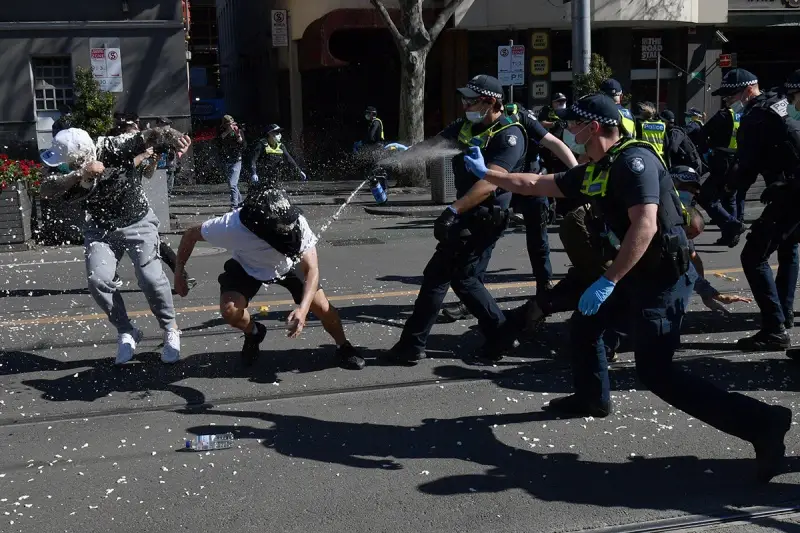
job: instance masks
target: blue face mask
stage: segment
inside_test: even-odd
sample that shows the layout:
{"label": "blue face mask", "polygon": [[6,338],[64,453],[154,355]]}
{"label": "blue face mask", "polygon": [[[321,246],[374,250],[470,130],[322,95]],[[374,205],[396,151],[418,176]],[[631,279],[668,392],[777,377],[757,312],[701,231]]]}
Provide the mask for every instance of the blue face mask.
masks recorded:
{"label": "blue face mask", "polygon": [[730,105],[731,110],[736,114],[741,114],[742,111],[744,107],[744,103],[740,100],[737,100]]}
{"label": "blue face mask", "polygon": [[66,174],[70,172],[70,169],[68,164],[66,163],[62,163],[58,165],[57,170],[58,172],[62,174]]}
{"label": "blue face mask", "polygon": [[800,120],[800,110],[797,109],[796,105],[790,102],[789,107],[788,105],[787,111],[791,118],[795,120]]}
{"label": "blue face mask", "polygon": [[691,192],[680,190],[682,191],[678,191],[679,198],[681,202],[684,207],[689,207],[693,205],[694,198],[694,194],[690,193]]}

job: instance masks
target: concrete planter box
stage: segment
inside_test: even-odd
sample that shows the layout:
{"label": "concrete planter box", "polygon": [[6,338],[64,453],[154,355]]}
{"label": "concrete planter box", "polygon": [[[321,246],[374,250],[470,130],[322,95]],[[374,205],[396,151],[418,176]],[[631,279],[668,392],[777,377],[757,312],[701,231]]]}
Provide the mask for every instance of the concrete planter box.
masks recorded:
{"label": "concrete planter box", "polygon": [[27,247],[30,243],[32,235],[31,222],[31,216],[32,206],[30,197],[26,188],[22,182],[17,182],[0,191],[0,246],[4,249],[11,249]]}

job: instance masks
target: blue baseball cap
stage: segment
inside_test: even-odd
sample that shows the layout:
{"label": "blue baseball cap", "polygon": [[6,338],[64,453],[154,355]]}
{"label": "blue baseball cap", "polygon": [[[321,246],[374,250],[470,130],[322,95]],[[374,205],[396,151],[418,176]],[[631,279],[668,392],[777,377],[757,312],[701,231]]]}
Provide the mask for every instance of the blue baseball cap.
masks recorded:
{"label": "blue baseball cap", "polygon": [[600,92],[601,92],[611,97],[619,96],[623,94],[623,90],[621,85],[616,79],[610,78],[604,81],[603,81],[600,87]]}

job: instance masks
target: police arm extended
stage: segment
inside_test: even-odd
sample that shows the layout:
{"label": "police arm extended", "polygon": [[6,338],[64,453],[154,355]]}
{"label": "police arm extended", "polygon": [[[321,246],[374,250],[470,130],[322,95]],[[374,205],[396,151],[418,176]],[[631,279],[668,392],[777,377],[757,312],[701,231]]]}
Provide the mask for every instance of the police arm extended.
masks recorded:
{"label": "police arm extended", "polygon": [[[458,199],[452,204],[452,208],[456,210],[459,214],[464,213],[477,206],[483,202],[497,189],[497,185],[482,180],[477,182],[469,189],[465,195]],[[488,167],[490,171],[503,175],[507,175],[506,170],[496,165],[490,164]]]}
{"label": "police arm extended", "polygon": [[488,182],[507,191],[528,196],[533,196],[557,198],[563,198],[564,195],[555,182],[553,174],[543,175],[524,173],[507,173],[503,170],[499,171],[491,164],[483,179]]}

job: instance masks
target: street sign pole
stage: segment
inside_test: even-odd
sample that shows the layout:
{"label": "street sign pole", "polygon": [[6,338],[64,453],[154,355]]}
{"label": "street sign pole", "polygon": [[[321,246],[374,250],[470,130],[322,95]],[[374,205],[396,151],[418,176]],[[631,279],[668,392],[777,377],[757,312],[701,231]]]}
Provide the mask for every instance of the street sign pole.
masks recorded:
{"label": "street sign pole", "polygon": [[660,112],[660,93],[661,71],[661,54],[659,50],[657,57],[656,66],[656,110]]}
{"label": "street sign pole", "polygon": [[[512,83],[509,87],[509,104],[513,104],[514,102],[514,84]],[[514,44],[514,40],[509,40],[509,46],[511,50],[512,56],[513,57]]]}

